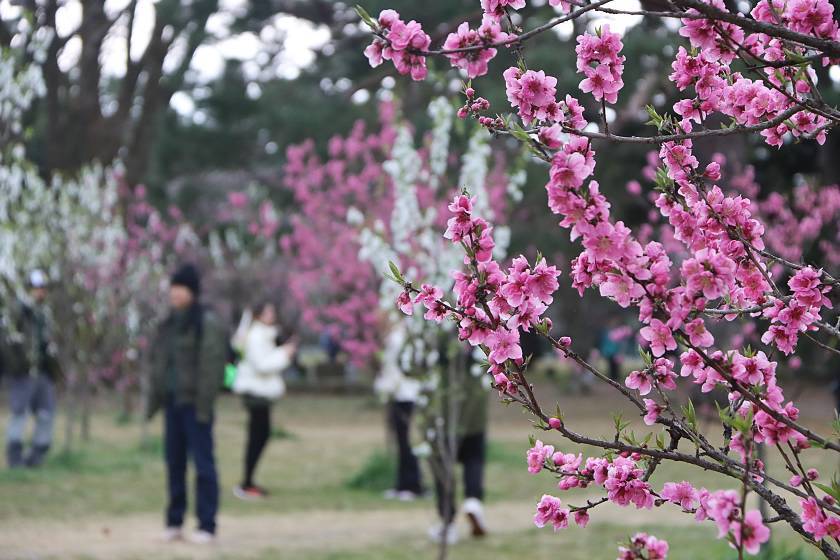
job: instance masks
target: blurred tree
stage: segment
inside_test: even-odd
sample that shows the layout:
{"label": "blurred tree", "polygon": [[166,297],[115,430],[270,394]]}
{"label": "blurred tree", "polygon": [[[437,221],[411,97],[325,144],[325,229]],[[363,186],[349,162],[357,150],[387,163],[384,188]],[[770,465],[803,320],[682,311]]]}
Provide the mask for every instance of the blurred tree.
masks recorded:
{"label": "blurred tree", "polygon": [[[47,176],[56,171],[76,171],[84,164],[97,160],[106,164],[119,155],[125,160],[127,177],[132,183],[144,174],[159,113],[168,106],[171,95],[182,86],[196,50],[208,37],[206,26],[209,17],[218,10],[218,0],[197,0],[187,3],[176,0],[165,0],[145,5],[148,9],[144,19],[153,22],[148,36],[140,36],[138,0],[130,0],[119,8],[102,0],[83,0],[75,4],[56,0],[17,0],[14,9],[3,10],[0,22],[0,45],[16,47],[16,33],[25,25],[53,31],[53,39],[42,67],[47,93],[37,116],[39,134],[35,143],[38,162]],[[105,57],[114,58],[116,40],[122,40],[122,72],[120,77],[105,76],[103,69]],[[67,29],[68,22],[78,19],[74,27]]]}

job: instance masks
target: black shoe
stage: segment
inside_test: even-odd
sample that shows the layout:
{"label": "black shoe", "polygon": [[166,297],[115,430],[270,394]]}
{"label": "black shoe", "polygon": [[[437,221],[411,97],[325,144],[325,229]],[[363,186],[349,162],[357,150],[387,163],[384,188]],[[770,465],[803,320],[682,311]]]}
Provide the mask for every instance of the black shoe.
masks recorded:
{"label": "black shoe", "polygon": [[43,463],[49,450],[49,446],[34,446],[26,460],[26,466],[30,468],[35,468],[40,467]]}
{"label": "black shoe", "polygon": [[6,452],[8,468],[19,468],[25,466],[25,463],[23,457],[23,446],[22,442],[11,442],[7,444]]}

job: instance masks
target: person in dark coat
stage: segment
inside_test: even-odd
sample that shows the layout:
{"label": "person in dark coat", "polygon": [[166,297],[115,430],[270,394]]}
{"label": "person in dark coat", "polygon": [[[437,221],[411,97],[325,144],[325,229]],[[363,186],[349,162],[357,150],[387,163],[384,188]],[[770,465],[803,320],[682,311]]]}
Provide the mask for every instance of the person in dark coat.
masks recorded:
{"label": "person in dark coat", "polygon": [[[29,283],[30,302],[17,304],[7,318],[7,326],[0,335],[0,366],[8,380],[11,417],[7,426],[6,441],[6,456],[9,467],[36,467],[42,464],[52,443],[56,407],[55,384],[61,374],[61,368],[56,357],[49,317],[46,307],[47,287],[47,277],[41,270],[35,270],[30,274]],[[29,413],[35,418],[35,427],[28,453],[26,452],[24,438]]]}
{"label": "person in dark coat", "polygon": [[186,475],[188,458],[192,458],[196,473],[196,511],[199,529],[190,537],[197,545],[214,542],[219,496],[219,484],[215,461],[212,429],[215,397],[222,384],[225,364],[226,337],[216,317],[200,303],[200,275],[193,265],[184,265],[172,276],[169,294],[171,312],[159,327],[152,349],[150,394],[147,409],[147,418],[151,419],[159,409],[164,411],[165,457],[167,469],[169,502],[166,511],[166,529],[163,539],[170,541],[182,539],[182,529],[187,503]]}
{"label": "person in dark coat", "polygon": [[487,439],[489,382],[487,373],[475,364],[471,349],[462,349],[459,343],[443,338],[439,351],[441,374],[441,382],[430,408],[438,412],[427,419],[432,423],[426,433],[433,433],[431,463],[435,481],[436,505],[441,522],[430,528],[429,535],[435,543],[445,538],[451,545],[459,539],[454,522],[457,507],[455,475],[457,462],[463,466],[464,499],[461,509],[469,521],[472,537],[483,537],[487,531],[483,505],[484,495],[484,474],[486,459]]}

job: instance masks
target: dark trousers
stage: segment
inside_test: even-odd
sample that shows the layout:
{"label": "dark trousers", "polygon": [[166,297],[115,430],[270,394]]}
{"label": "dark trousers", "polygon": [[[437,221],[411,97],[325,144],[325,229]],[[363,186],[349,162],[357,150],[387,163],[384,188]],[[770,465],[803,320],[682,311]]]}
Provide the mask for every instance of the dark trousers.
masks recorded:
{"label": "dark trousers", "polygon": [[613,355],[608,357],[607,356],[609,376],[613,381],[618,381],[620,376],[620,365],[619,360],[617,355]]}
{"label": "dark trousers", "polygon": [[219,495],[218,477],[216,469],[213,448],[212,422],[198,422],[194,405],[189,404],[179,405],[171,402],[166,405],[165,416],[165,457],[167,465],[169,502],[166,513],[166,523],[168,527],[182,527],[187,506],[187,468],[188,456],[192,457],[196,473],[196,512],[199,522],[199,529],[215,534]]}
{"label": "dark trousers", "polygon": [[422,492],[421,475],[418,461],[412,450],[410,439],[410,426],[414,403],[394,401],[389,406],[389,422],[396,437],[398,452],[397,477],[395,489],[399,491],[410,491],[418,494]]}
{"label": "dark trousers", "polygon": [[[486,433],[481,433],[465,436],[459,439],[457,443],[456,460],[463,465],[463,472],[464,494],[465,498],[475,498],[483,501],[484,493],[483,477],[486,454]],[[450,524],[455,514],[455,507],[456,487],[454,473],[451,482],[451,488],[446,489],[440,468],[435,468],[435,479],[436,501],[438,512],[441,518]]]}
{"label": "dark trousers", "polygon": [[248,416],[248,433],[244,461],[244,476],[242,484],[243,487],[250,487],[254,485],[254,474],[258,462],[270,438],[270,414],[271,408],[270,403],[247,406]]}

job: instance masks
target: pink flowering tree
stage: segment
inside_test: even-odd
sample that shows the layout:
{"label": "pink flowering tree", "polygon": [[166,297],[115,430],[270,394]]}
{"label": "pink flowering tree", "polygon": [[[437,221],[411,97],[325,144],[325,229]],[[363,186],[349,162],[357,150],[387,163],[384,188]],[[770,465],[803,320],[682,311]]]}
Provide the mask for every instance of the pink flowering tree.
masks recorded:
{"label": "pink flowering tree", "polygon": [[[828,0],[761,0],[742,12],[733,12],[720,0],[675,0],[660,11],[624,10],[610,1],[548,0],[560,15],[526,31],[515,24],[527,0],[481,0],[485,18],[477,32],[461,25],[438,50],[416,20],[406,22],[393,10],[384,10],[376,20],[358,10],[375,37],[365,53],[373,66],[390,60],[398,72],[422,81],[430,57],[441,56],[471,79],[487,72],[486,61],[508,48],[517,60],[502,76],[513,115],[494,114],[474,83],[466,86],[462,118],[473,118],[493,133],[515,137],[550,167],[546,187],[549,208],[580,245],[580,253],[570,263],[572,286],[580,292],[593,289],[620,307],[638,311],[645,364],[623,383],[612,380],[582,358],[569,337],[554,332],[543,314],[558,285],[558,270],[541,259],[531,262],[521,256],[505,267],[492,257],[493,229],[466,194],[454,198],[445,237],[463,248],[467,273],[460,273],[449,296],[443,286],[417,285],[394,266],[392,274],[409,299],[426,307],[432,320],[457,323],[460,338],[486,354],[488,373],[503,400],[519,403],[532,413],[545,435],[603,450],[589,458],[560,451],[538,439],[527,453],[530,472],[550,471],[559,478],[559,488],[598,487],[603,495],[576,506],[547,493],[538,504],[535,523],[561,529],[573,520],[584,527],[599,505],[610,502],[627,508],[667,507],[713,525],[741,557],[758,552],[774,524],[789,527],[828,558],[840,558],[840,488],[823,483],[803,452],[815,447],[830,455],[840,452],[835,436],[825,436],[799,422],[799,411],[777,382],[775,354],[793,355],[803,338],[813,339],[830,353],[840,333],[829,316],[839,281],[830,272],[810,265],[802,252],[795,259],[778,254],[766,239],[767,227],[748,196],[723,191],[720,162],[700,160],[694,152],[695,140],[748,134],[773,147],[808,139],[821,143],[840,120],[840,111],[826,102],[814,69],[840,63],[840,30]],[[622,137],[609,129],[609,109],[621,95],[625,62],[621,37],[606,25],[579,34],[576,48],[579,91],[559,92],[551,69],[528,68],[523,46],[561,24],[598,12],[618,18],[642,15],[676,22],[680,36],[669,77],[678,98],[668,114],[649,109],[651,135]],[[573,420],[541,403],[538,389],[528,380],[527,361],[519,342],[520,330],[536,330],[564,355],[629,401],[652,432],[642,440],[617,420],[614,437],[608,439],[580,432]],[[595,142],[657,145],[655,208],[688,254],[676,262],[660,241],[644,241],[619,218],[595,179]],[[672,394],[680,377],[689,378],[706,392],[719,387],[728,392],[728,405],[721,411],[723,444],[699,427],[692,403],[680,407]],[[734,489],[711,491],[680,480],[654,487],[651,477],[663,462],[675,462],[728,479]],[[714,337],[710,323],[738,318],[756,321],[761,332],[760,348],[730,348]],[[649,535],[636,535],[620,551],[620,558],[663,558],[668,545]],[[771,477],[757,453],[760,446],[772,450],[789,471],[789,481]],[[773,512],[766,517],[747,505],[750,494],[757,494]],[[717,129],[710,124],[712,116],[726,123]]]}
{"label": "pink flowering tree", "polygon": [[298,210],[291,219],[291,232],[281,240],[281,247],[294,273],[288,277],[288,291],[301,313],[302,327],[315,335],[328,334],[340,342],[342,348],[357,366],[369,365],[381,343],[377,315],[379,276],[370,263],[358,257],[360,247],[356,237],[357,228],[347,222],[349,207],[365,208],[373,216],[384,217],[391,204],[391,196],[382,164],[387,158],[394,139],[393,108],[384,104],[380,111],[381,125],[378,130],[368,131],[360,120],[346,137],[334,136],[328,144],[328,159],[323,161],[312,141],[288,148],[284,173],[284,186],[292,192]]}
{"label": "pink flowering tree", "polygon": [[282,295],[286,279],[286,262],[280,257],[281,217],[269,195],[269,189],[256,183],[240,190],[230,192],[215,205],[204,226],[197,229],[202,239],[202,259],[208,261],[208,268],[212,269],[208,290],[217,301],[229,303],[235,322],[243,308],[255,303],[254,299]]}

